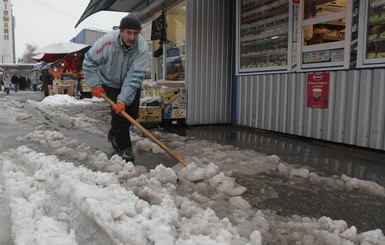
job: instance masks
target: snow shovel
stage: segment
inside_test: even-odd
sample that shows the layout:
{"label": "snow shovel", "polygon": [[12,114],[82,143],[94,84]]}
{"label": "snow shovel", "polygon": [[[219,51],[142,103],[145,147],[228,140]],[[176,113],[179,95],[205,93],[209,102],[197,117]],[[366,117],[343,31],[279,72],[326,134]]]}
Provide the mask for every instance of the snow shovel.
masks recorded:
{"label": "snow shovel", "polygon": [[[173,167],[177,167],[179,169],[177,165],[182,164],[184,168],[185,167],[187,166],[186,162],[176,153],[169,148],[164,144],[161,142],[147,130],[139,123],[124,111],[122,111],[121,114],[123,116],[130,122],[135,126],[144,134],[163,149],[165,151],[174,159],[179,163]],[[104,100],[110,104],[113,108],[117,108],[117,107],[116,103],[109,98],[104,94],[102,93],[101,95]],[[172,168],[174,169],[177,173],[176,169]]]}

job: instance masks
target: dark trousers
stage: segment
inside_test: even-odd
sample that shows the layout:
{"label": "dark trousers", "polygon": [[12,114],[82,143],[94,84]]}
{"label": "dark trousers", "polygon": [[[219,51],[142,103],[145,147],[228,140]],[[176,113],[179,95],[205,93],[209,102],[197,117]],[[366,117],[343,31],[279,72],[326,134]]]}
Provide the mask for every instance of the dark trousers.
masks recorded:
{"label": "dark trousers", "polygon": [[[130,135],[130,128],[131,124],[125,117],[118,115],[111,109],[111,127],[108,133],[115,138],[120,150],[123,150],[128,148],[132,148],[131,140]],[[130,105],[125,107],[126,113],[130,115],[134,119],[138,118],[140,98],[140,90],[137,90],[134,101]],[[118,95],[120,94],[121,90],[119,89],[103,86],[107,96],[116,103]]]}
{"label": "dark trousers", "polygon": [[19,91],[18,90],[18,83],[13,83],[13,87],[15,92]]}
{"label": "dark trousers", "polygon": [[49,89],[48,85],[50,85],[46,82],[43,82],[43,90],[45,97],[49,96]]}

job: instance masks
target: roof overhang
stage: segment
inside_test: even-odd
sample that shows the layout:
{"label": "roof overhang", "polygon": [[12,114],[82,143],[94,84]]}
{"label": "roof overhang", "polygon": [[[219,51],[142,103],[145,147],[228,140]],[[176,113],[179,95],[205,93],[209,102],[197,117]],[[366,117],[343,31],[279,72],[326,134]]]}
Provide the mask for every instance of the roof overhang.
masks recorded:
{"label": "roof overhang", "polygon": [[146,20],[157,11],[162,10],[166,8],[174,3],[180,2],[180,0],[90,0],[89,4],[81,16],[79,20],[75,26],[75,28],[83,21],[90,16],[98,12],[103,11],[112,11],[121,12],[134,13],[142,21]]}
{"label": "roof overhang", "polygon": [[90,16],[96,13],[104,10],[106,11],[127,12],[127,13],[140,11],[144,9],[157,0],[144,0],[146,1],[140,0],[90,0],[90,2],[85,10],[81,16],[79,20],[75,26],[75,28],[83,21]]}
{"label": "roof overhang", "polygon": [[1,69],[5,72],[12,74],[23,74],[28,72],[32,69],[33,69],[36,64],[37,63],[1,63],[0,65],[0,69]]}

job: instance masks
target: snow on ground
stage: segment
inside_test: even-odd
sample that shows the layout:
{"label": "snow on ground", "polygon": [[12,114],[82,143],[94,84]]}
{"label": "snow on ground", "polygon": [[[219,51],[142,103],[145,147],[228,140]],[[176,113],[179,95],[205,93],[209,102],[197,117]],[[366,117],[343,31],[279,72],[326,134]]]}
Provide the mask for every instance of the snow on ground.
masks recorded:
{"label": "snow on ground", "polygon": [[[6,230],[0,230],[0,237],[8,236],[14,244],[153,244],[161,245],[176,244],[301,244],[305,245],[318,244],[342,245],[357,244],[385,244],[385,237],[380,229],[359,233],[354,226],[349,226],[344,220],[333,220],[327,217],[317,219],[293,215],[289,217],[280,216],[273,210],[256,210],[241,196],[247,189],[239,185],[232,175],[233,171],[267,172],[274,171],[291,178],[304,178],[314,182],[348,191],[355,190],[385,196],[384,188],[370,181],[363,181],[345,176],[323,177],[302,168],[298,169],[282,161],[276,156],[267,156],[251,150],[240,150],[233,146],[216,144],[208,141],[155,132],[156,137],[168,140],[168,145],[187,159],[190,164],[179,172],[160,164],[154,170],[124,162],[118,155],[109,156],[104,152],[76,139],[71,138],[58,131],[46,129],[47,120],[52,120],[73,131],[105,137],[102,122],[82,114],[73,115],[70,107],[84,107],[89,111],[98,100],[77,101],[65,95],[48,96],[41,102],[34,101],[18,102],[10,97],[0,98],[1,126],[18,123],[14,132],[4,135],[17,136],[15,147],[3,149],[0,155],[0,194],[3,206],[0,221],[0,227],[7,227],[10,220],[9,234],[5,234]],[[147,151],[153,154],[165,154],[158,146],[139,134],[132,132],[138,151]],[[12,140],[3,137],[2,141]]]}

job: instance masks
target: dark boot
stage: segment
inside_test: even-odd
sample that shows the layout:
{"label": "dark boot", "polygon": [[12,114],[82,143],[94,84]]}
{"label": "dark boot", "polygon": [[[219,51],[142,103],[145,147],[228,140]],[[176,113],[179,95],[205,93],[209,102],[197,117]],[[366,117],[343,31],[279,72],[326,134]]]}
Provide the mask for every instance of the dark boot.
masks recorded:
{"label": "dark boot", "polygon": [[118,151],[120,150],[118,145],[116,137],[112,136],[112,135],[109,131],[108,135],[108,139],[111,143],[113,148],[117,151]]}
{"label": "dark boot", "polygon": [[121,151],[121,155],[122,159],[123,159],[127,162],[131,162],[134,163],[135,159],[134,160],[134,155],[132,149],[133,148],[127,148]]}
{"label": "dark boot", "polygon": [[117,151],[118,151],[120,156],[127,162],[133,162],[134,164],[134,155],[132,150],[132,146],[129,132],[125,133],[122,133],[116,136],[114,136],[110,131],[108,134],[108,139],[111,143],[112,147]]}

